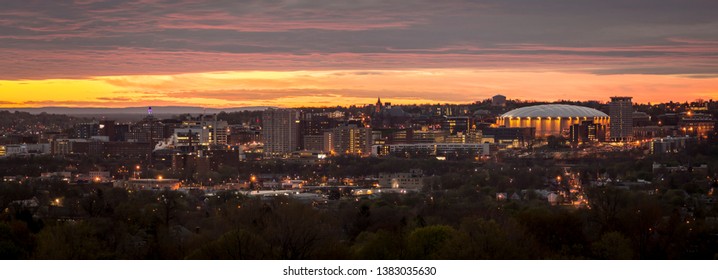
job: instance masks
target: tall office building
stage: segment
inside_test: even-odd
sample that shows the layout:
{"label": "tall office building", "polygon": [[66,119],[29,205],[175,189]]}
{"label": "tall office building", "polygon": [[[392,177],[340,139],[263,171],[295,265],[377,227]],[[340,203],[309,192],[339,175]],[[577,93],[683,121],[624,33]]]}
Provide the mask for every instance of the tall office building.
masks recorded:
{"label": "tall office building", "polygon": [[325,131],[338,126],[338,121],[329,117],[327,113],[305,113],[302,117],[302,135],[322,135]]}
{"label": "tall office building", "polygon": [[94,122],[90,123],[84,123],[76,124],[74,127],[74,137],[80,139],[88,139],[94,136],[100,135],[99,134],[100,126],[97,122]]}
{"label": "tall office building", "polygon": [[142,120],[138,122],[130,128],[130,131],[125,134],[125,138],[127,142],[145,143],[149,143],[152,147],[159,142],[164,140],[168,136],[165,133],[164,124],[159,120],[155,118],[150,114]]}
{"label": "tall office building", "polygon": [[109,141],[118,141],[119,136],[118,138],[116,127],[117,123],[113,120],[103,120],[99,122],[99,135],[102,136],[107,136]]}
{"label": "tall office building", "polygon": [[211,145],[228,145],[228,121],[218,120],[216,114],[212,116],[201,116],[198,118],[183,121],[180,126],[174,129],[174,133],[179,141],[183,146],[200,145],[204,146]]}
{"label": "tall office building", "polygon": [[300,115],[299,111],[291,109],[267,109],[262,114],[264,149],[265,155],[272,156],[278,156],[287,154],[295,151],[299,148],[300,130]]}
{"label": "tall office building", "polygon": [[303,113],[301,121],[301,133],[302,135],[300,148],[304,150],[317,151],[322,150],[324,146],[323,140],[324,138],[324,132],[334,127],[338,126],[338,120],[330,117],[328,113]]}
{"label": "tall office building", "polygon": [[371,153],[372,139],[372,128],[360,127],[354,124],[334,128],[324,133],[324,150],[337,154],[369,155]]}
{"label": "tall office building", "polygon": [[633,118],[632,97],[611,97],[611,101],[609,105],[610,127],[610,138],[614,141],[629,141],[633,139]]}

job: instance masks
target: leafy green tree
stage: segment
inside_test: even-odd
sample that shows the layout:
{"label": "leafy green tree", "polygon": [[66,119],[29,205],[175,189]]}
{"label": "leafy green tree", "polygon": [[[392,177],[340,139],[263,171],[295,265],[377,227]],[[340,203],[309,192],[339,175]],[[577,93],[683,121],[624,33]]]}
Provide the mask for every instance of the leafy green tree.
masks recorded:
{"label": "leafy green tree", "polygon": [[592,188],[587,190],[586,192],[592,212],[591,212],[600,225],[606,230],[616,230],[618,227],[618,218],[620,210],[625,207],[628,199],[626,191],[613,187],[602,187],[600,188]]}
{"label": "leafy green tree", "polygon": [[603,234],[600,239],[591,244],[591,250],[594,256],[599,259],[616,260],[633,259],[633,251],[631,241],[619,232],[614,231]]}
{"label": "leafy green tree", "polygon": [[5,223],[0,223],[0,259],[15,260],[27,258],[32,249],[33,241],[27,228],[24,223],[18,222],[14,222],[12,226]]}
{"label": "leafy green tree", "polygon": [[273,256],[270,245],[261,237],[246,230],[234,230],[224,234],[218,239],[196,250],[187,257],[190,259],[228,259],[232,260],[249,259],[271,259]]}
{"label": "leafy green tree", "polygon": [[262,229],[261,234],[267,237],[271,245],[273,250],[277,250],[276,258],[283,259],[306,259],[316,257],[321,254],[322,249],[330,248],[326,245],[332,244],[334,236],[330,221],[330,217],[311,208],[311,206],[295,201],[290,201],[278,200],[271,212],[264,216],[264,223],[266,227]]}
{"label": "leafy green tree", "polygon": [[38,235],[38,249],[35,258],[42,259],[63,259],[67,260],[90,259],[100,259],[109,258],[109,255],[102,244],[92,225],[86,222],[78,222],[74,223],[65,223],[49,226]]}
{"label": "leafy green tree", "polygon": [[408,253],[408,257],[414,259],[434,259],[438,258],[440,253],[447,244],[450,239],[456,234],[456,230],[449,226],[443,225],[433,225],[416,229],[409,234],[407,241]]}
{"label": "leafy green tree", "polygon": [[570,211],[558,208],[531,208],[523,211],[517,214],[518,221],[526,228],[526,232],[534,236],[534,239],[542,245],[542,249],[554,255],[547,255],[548,258],[579,258],[585,255],[585,237],[583,233],[584,224],[575,212]]}
{"label": "leafy green tree", "polygon": [[353,257],[357,259],[368,259],[383,260],[402,259],[405,257],[407,248],[405,236],[399,232],[393,232],[385,230],[380,230],[376,232],[371,232],[365,231],[360,233],[351,249],[353,254]]}
{"label": "leafy green tree", "polygon": [[523,233],[523,230],[514,223],[502,226],[493,220],[486,220],[480,219],[465,219],[462,223],[456,235],[448,243],[441,254],[441,259],[525,259],[533,257],[532,253],[530,249],[536,247],[531,238]]}

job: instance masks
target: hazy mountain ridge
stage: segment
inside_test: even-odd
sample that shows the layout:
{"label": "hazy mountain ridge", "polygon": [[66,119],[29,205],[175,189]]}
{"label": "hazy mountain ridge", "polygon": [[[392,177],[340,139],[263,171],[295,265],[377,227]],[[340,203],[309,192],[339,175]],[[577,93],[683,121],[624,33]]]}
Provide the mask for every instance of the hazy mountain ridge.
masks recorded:
{"label": "hazy mountain ridge", "polygon": [[[146,115],[148,112],[148,107],[103,108],[97,107],[84,108],[62,107],[41,107],[37,108],[0,108],[0,111],[6,111],[15,112],[13,111],[27,112],[33,114],[39,114],[43,113],[52,114],[75,115],[116,115],[120,114],[139,115]],[[153,114],[161,115],[180,114],[204,114],[213,114],[223,112],[246,111],[250,111],[265,110],[271,106],[232,107],[230,108],[207,108],[191,106],[152,106]]]}

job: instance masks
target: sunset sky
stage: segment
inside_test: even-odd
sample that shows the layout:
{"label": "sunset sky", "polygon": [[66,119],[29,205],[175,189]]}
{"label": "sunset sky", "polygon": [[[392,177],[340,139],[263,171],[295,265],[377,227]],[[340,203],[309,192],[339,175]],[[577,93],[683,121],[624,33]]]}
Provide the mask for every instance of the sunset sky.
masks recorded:
{"label": "sunset sky", "polygon": [[377,97],[395,103],[462,103],[485,99],[499,93],[514,99],[550,101],[562,99],[607,101],[611,95],[633,96],[636,102],[692,101],[698,99],[718,99],[718,0],[568,0],[546,1],[524,0],[398,0],[278,0],[256,1],[143,0],[1,1],[0,15],[0,108],[59,106],[82,107],[115,107],[172,105],[214,107],[267,106],[297,107],[304,106],[360,105],[374,103]]}

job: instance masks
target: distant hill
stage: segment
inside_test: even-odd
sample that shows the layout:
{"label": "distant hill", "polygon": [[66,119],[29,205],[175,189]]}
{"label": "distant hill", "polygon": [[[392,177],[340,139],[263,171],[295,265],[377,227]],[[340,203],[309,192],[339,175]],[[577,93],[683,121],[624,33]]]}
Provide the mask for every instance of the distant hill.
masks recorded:
{"label": "distant hill", "polygon": [[[16,111],[27,112],[34,114],[39,114],[44,112],[48,114],[81,115],[79,116],[99,116],[122,115],[147,115],[148,107],[105,108],[82,108],[60,107],[41,107],[39,108],[0,108],[0,112],[6,110],[12,112]],[[152,106],[153,114],[160,115],[196,114],[213,114],[221,112],[251,111],[264,110],[270,107],[266,106],[241,107],[227,108],[207,108],[187,106]]]}
{"label": "distant hill", "polygon": [[38,131],[38,127],[45,131],[61,132],[68,128],[70,128],[77,123],[86,122],[90,119],[76,116],[70,116],[59,114],[33,114],[26,112],[21,112],[4,110],[0,110],[0,139],[5,134],[13,134],[28,135],[34,132]]}

